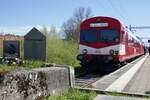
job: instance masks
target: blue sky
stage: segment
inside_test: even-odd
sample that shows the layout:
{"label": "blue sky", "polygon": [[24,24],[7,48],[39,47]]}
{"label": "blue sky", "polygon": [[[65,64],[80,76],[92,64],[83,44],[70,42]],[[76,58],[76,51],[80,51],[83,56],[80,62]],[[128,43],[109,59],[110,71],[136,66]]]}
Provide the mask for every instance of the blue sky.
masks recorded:
{"label": "blue sky", "polygon": [[[49,26],[53,25],[59,28],[60,28],[65,21],[72,16],[73,11],[77,8],[82,6],[83,7],[90,7],[94,16],[110,16],[118,19],[127,26],[129,25],[138,26],[142,26],[149,25],[150,27],[150,19],[149,21],[150,15],[149,11],[150,7],[150,0],[0,0],[0,31],[9,32],[11,31],[12,33],[19,34],[24,34],[31,28],[29,27],[35,26],[39,27],[44,25]],[[143,30],[137,30],[138,35],[144,37],[150,36],[150,29],[147,29]]]}

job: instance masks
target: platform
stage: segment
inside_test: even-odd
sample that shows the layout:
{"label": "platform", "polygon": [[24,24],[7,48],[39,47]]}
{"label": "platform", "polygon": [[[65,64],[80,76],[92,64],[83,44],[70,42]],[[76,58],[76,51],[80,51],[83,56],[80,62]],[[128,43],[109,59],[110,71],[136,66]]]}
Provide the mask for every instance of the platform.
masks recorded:
{"label": "platform", "polygon": [[150,55],[149,55],[141,67],[134,76],[124,89],[123,92],[136,93],[146,94],[150,94]]}
{"label": "platform", "polygon": [[148,100],[150,99],[140,98],[129,97],[119,96],[115,96],[103,95],[99,95],[95,97],[94,100]]}
{"label": "platform", "polygon": [[[147,55],[141,57],[135,60],[134,62],[130,63],[117,71],[107,76],[100,80],[96,83],[94,83],[95,88],[97,88],[106,91],[119,92],[132,94],[149,95],[150,95],[150,55],[147,54]],[[138,98],[134,98],[115,96],[111,96],[99,95],[93,100],[149,100],[147,99]]]}
{"label": "platform", "polygon": [[131,79],[132,81],[132,79],[136,73],[140,68],[143,63],[147,58],[148,55],[144,56],[142,56],[134,61],[130,63],[129,63],[123,67],[112,73],[103,77],[103,78],[92,84],[93,87],[97,89],[109,91],[122,92],[122,91],[126,86]]}

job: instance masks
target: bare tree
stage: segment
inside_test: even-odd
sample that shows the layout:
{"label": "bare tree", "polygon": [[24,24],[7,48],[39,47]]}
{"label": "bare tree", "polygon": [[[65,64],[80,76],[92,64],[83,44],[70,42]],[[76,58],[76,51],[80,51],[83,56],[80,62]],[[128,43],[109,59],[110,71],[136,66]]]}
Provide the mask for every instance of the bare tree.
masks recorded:
{"label": "bare tree", "polygon": [[48,29],[45,25],[44,25],[42,29],[40,31],[46,36],[47,40],[55,38],[59,38],[59,33],[56,27],[55,26],[51,26],[49,30]]}
{"label": "bare tree", "polygon": [[48,39],[49,31],[46,29],[48,28],[44,25],[42,29],[40,30]]}
{"label": "bare tree", "polygon": [[62,25],[62,29],[65,35],[65,38],[68,40],[74,40],[78,42],[79,41],[80,29],[80,23],[84,20],[89,18],[92,17],[92,12],[90,8],[79,7],[79,8],[74,11],[73,16],[69,19]]}

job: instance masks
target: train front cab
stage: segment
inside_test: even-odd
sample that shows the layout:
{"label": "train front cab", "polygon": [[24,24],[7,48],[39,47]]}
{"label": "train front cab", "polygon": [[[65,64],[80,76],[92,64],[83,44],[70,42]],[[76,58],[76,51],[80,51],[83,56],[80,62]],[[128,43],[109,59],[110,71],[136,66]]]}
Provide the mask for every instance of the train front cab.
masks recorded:
{"label": "train front cab", "polygon": [[[124,53],[123,49],[126,49],[120,43],[121,35],[122,37],[120,30],[121,32],[121,23],[117,20],[111,18],[103,17],[96,17],[98,18],[94,18],[84,21],[81,25],[80,30],[81,28],[80,37],[80,41],[79,50],[80,52],[78,56],[77,57],[78,60],[80,60],[82,66],[89,65],[88,67],[92,66],[88,64],[95,64],[99,66],[97,67],[103,68],[98,65],[107,64],[115,64],[119,62],[120,58],[119,58],[120,56],[119,55]],[[114,69],[109,67],[110,68],[103,67],[105,68],[101,70],[107,70]],[[107,25],[103,27],[101,27],[97,26],[100,25]],[[114,36],[114,40],[113,38]],[[89,40],[90,38],[90,42]]]}

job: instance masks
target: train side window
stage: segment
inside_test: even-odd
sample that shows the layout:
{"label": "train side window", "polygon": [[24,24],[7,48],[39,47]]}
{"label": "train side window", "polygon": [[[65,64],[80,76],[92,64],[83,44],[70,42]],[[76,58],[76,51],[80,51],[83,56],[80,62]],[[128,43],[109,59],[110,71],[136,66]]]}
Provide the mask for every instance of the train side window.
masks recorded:
{"label": "train side window", "polygon": [[127,46],[128,44],[128,34],[126,33],[125,37],[126,37],[125,41],[126,40],[125,42]]}
{"label": "train side window", "polygon": [[131,38],[131,43],[133,43],[133,39],[134,40],[132,36]]}
{"label": "train side window", "polygon": [[121,31],[120,40],[121,42],[125,42],[125,33],[122,29]]}
{"label": "train side window", "polygon": [[124,33],[122,38],[124,43],[126,42],[126,33],[125,35]]}
{"label": "train side window", "polygon": [[128,36],[128,42],[131,43],[132,42],[132,38],[129,34]]}

